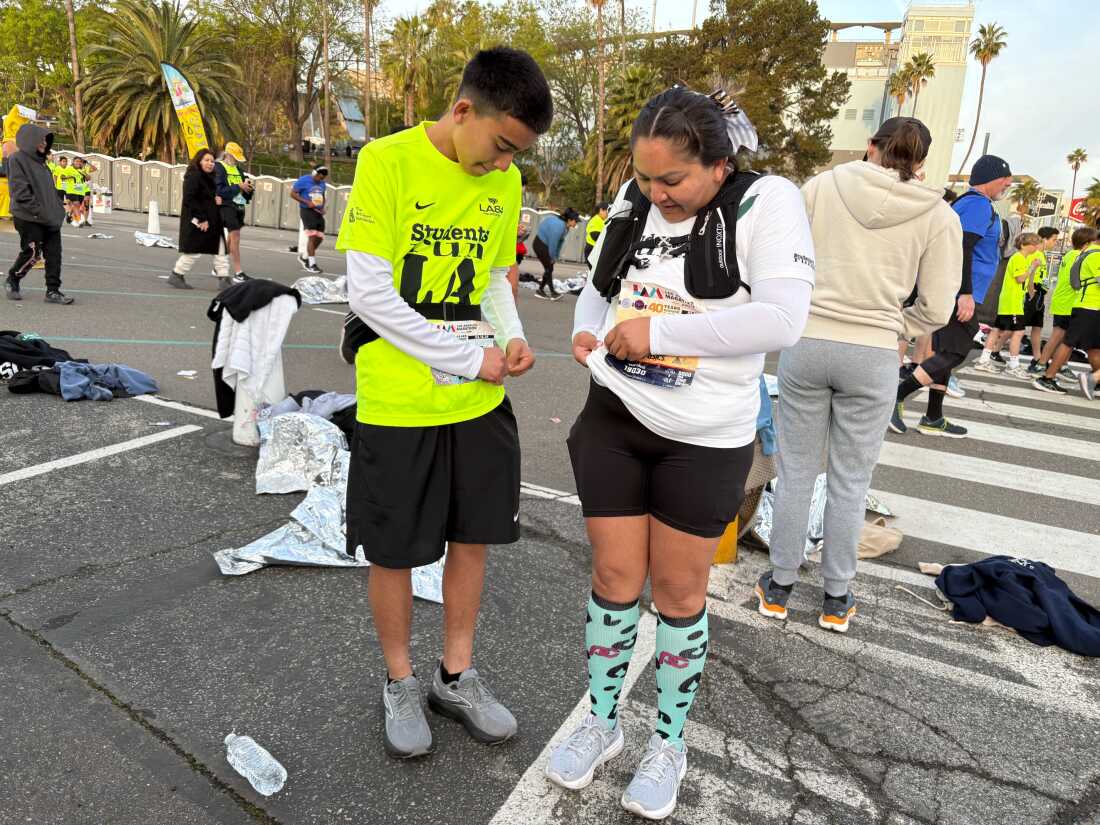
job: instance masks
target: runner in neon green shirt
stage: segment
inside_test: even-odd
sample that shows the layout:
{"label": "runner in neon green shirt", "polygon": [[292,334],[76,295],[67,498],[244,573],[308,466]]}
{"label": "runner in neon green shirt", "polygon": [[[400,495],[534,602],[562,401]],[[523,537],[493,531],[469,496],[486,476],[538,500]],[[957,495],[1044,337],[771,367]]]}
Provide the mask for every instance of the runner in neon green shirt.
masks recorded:
{"label": "runner in neon green shirt", "polygon": [[1025,328],[1029,328],[1032,360],[1028,367],[1028,375],[1035,376],[1042,374],[1043,370],[1041,354],[1042,350],[1042,331],[1045,319],[1045,298],[1047,290],[1048,262],[1046,255],[1056,243],[1061,232],[1056,227],[1046,226],[1036,230],[1042,242],[1038,249],[1032,254],[1031,259],[1038,262],[1038,267],[1034,272],[1032,288],[1025,306],[1024,318]]}
{"label": "runner in neon green shirt", "polygon": [[[1071,305],[1067,322],[1058,322],[1061,313],[1055,315],[1056,325],[1052,339],[1061,332],[1060,341],[1043,375],[1032,382],[1033,387],[1042,391],[1063,394],[1068,391],[1054,379],[1067,364],[1075,347],[1086,350],[1093,371],[1100,370],[1100,246],[1097,229],[1080,228],[1073,233],[1071,240],[1074,248],[1065,258],[1059,272],[1059,281],[1053,298],[1055,310],[1064,312],[1067,302]],[[1083,289],[1074,290],[1071,281],[1071,273],[1079,257],[1091,252],[1081,263],[1080,279]],[[1071,372],[1068,378],[1083,378],[1081,384],[1082,392],[1090,399],[1096,383],[1089,384],[1085,373],[1074,377]]]}
{"label": "runner in neon green shirt", "polygon": [[384,744],[389,754],[403,759],[430,753],[432,736],[422,710],[420,687],[409,656],[412,568],[437,562],[448,545],[443,591],[447,624],[442,659],[431,671],[428,701],[437,712],[460,721],[479,742],[497,743],[512,737],[517,727],[514,718],[470,665],[488,544],[509,544],[518,540],[520,451],[516,422],[502,385],[506,377],[522,375],[533,363],[506,274],[515,261],[515,241],[521,198],[521,175],[511,160],[551,126],[553,107],[549,86],[537,64],[524,52],[501,47],[479,52],[465,68],[456,101],[442,118],[369,143],[359,153],[355,177],[336,246],[347,254],[348,314],[340,353],[355,363],[358,406],[347,492],[347,550],[362,552],[371,563],[368,595],[388,674],[381,696],[385,713]]}
{"label": "runner in neon green shirt", "polygon": [[1020,366],[1019,355],[1024,332],[1025,306],[1028,298],[1034,294],[1034,277],[1041,263],[1034,255],[1041,243],[1039,236],[1033,233],[1021,233],[1016,239],[1017,252],[1008,260],[998,301],[998,314],[975,368],[989,372],[994,371],[991,359],[993,352],[1001,350],[1005,337],[1010,337],[1009,347],[1010,357],[1005,374],[1026,379],[1026,370]]}
{"label": "runner in neon green shirt", "polygon": [[[1044,371],[1050,364],[1068,329],[1075,297],[1070,281],[1070,269],[1085,244],[1089,242],[1091,229],[1077,229],[1071,237],[1072,248],[1064,254],[1060,262],[1056,284],[1051,296],[1052,334],[1044,348],[1040,358]],[[1075,380],[1076,376],[1067,367],[1063,367],[1059,374],[1068,379]]]}

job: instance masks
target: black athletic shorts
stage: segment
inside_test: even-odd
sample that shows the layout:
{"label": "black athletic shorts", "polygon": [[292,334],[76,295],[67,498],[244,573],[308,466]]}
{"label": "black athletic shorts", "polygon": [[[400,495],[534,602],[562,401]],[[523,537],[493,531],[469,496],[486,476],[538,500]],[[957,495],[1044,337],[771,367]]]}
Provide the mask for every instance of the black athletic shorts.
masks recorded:
{"label": "black athletic shorts", "polygon": [[1069,330],[1071,315],[1052,315],[1052,323],[1054,328],[1058,329]]}
{"label": "black athletic shorts", "polygon": [[1028,326],[1025,321],[1026,315],[1002,315],[998,314],[994,323],[993,327],[998,330],[1008,332],[1022,331]]}
{"label": "black athletic shorts", "polygon": [[612,517],[650,515],[674,529],[705,538],[718,538],[736,517],[745,494],[744,486],[753,460],[753,443],[737,448],[704,447],[671,440],[655,434],[638,421],[613,392],[592,382],[586,404],[570,431],[567,442],[584,517]]}
{"label": "black athletic shorts", "polygon": [[980,328],[977,318],[973,317],[968,322],[963,322],[958,319],[957,314],[953,314],[947,325],[933,333],[932,343],[934,352],[938,353],[942,352],[964,356],[969,355],[972,350],[981,346],[973,340]]}
{"label": "black athletic shorts", "polygon": [[323,234],[325,230],[325,217],[313,209],[300,209],[299,211],[301,220],[304,228],[307,232],[319,232]]}
{"label": "black athletic shorts", "polygon": [[1044,325],[1045,311],[1045,291],[1041,290],[1036,290],[1033,298],[1025,298],[1025,303],[1023,320],[1025,327],[1041,327]]}
{"label": "black athletic shorts", "polygon": [[234,204],[222,204],[219,208],[222,224],[225,230],[230,232],[240,230],[245,224],[245,210]]}
{"label": "black athletic shorts", "polygon": [[1077,307],[1073,309],[1069,327],[1065,337],[1065,343],[1072,347],[1087,351],[1100,348],[1100,310],[1094,310]]}
{"label": "black athletic shorts", "polygon": [[64,198],[68,201],[74,203],[82,203],[85,197],[83,194],[65,193]]}
{"label": "black athletic shorts", "polygon": [[510,544],[519,540],[520,451],[517,424],[508,398],[497,407],[479,418],[450,425],[419,427],[393,427],[357,423],[352,445],[346,503],[347,519],[347,552],[352,555],[360,544],[368,561],[386,568],[407,569],[430,564],[443,556],[445,541],[475,544]]}

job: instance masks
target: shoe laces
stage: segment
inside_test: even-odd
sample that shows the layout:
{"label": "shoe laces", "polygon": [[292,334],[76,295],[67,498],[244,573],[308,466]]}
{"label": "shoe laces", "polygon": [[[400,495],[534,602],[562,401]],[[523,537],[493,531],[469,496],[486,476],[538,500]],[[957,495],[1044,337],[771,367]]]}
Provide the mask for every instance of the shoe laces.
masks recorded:
{"label": "shoe laces", "polygon": [[458,687],[472,705],[480,707],[489,704],[495,703],[497,700],[485,681],[481,676],[469,676],[458,683]]}
{"label": "shoe laces", "polygon": [[597,746],[601,751],[603,747],[601,730],[603,723],[593,716],[588,716],[580,727],[569,736],[563,744],[564,750],[583,758],[592,746]]}
{"label": "shoe laces", "polygon": [[643,756],[634,778],[642,778],[658,785],[663,783],[668,774],[676,770],[675,757],[679,752],[670,744],[663,739],[658,747],[651,749]]}
{"label": "shoe laces", "polygon": [[388,692],[391,699],[391,710],[396,720],[405,721],[412,719],[416,716],[411,688],[399,681],[389,687]]}

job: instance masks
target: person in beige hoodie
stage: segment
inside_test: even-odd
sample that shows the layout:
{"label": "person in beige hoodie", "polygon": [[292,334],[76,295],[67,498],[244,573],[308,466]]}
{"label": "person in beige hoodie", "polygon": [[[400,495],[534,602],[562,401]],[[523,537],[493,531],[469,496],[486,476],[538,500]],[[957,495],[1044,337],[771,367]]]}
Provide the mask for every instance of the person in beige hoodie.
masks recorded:
{"label": "person in beige hoodie", "polygon": [[[761,577],[754,589],[762,615],[782,619],[803,558],[812,493],[818,473],[828,471],[822,572],[825,591],[819,625],[845,633],[856,606],[849,587],[855,571],[866,493],[894,405],[898,379],[897,354],[898,338],[925,335],[945,325],[951,316],[962,274],[962,233],[959,218],[942,199],[942,189],[922,184],[919,173],[932,139],[926,126],[914,118],[891,118],[870,139],[865,160],[840,165],[809,180],[802,189],[811,223],[817,267],[809,318],[800,342],[781,353],[779,364],[778,475],[771,540],[772,569]],[[902,308],[916,286],[916,301]]]}

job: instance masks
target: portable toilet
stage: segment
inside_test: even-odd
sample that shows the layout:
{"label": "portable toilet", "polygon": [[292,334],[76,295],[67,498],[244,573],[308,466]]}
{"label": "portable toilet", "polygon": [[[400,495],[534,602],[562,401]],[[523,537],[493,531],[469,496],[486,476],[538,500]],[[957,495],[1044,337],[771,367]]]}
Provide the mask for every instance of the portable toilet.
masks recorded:
{"label": "portable toilet", "polygon": [[112,160],[113,207],[121,210],[138,212],[143,211],[144,207],[142,203],[142,186],[143,162],[132,158],[123,157]]}
{"label": "portable toilet", "polygon": [[[326,229],[329,234],[338,234],[347,206],[351,191],[351,186],[334,187],[329,196],[334,205],[331,209],[332,217],[331,221],[326,215]],[[327,209],[326,214],[331,210]]]}
{"label": "portable toilet", "polygon": [[282,205],[282,182],[278,177],[262,175],[254,179],[255,188],[252,200],[252,213],[254,225],[269,228],[279,228],[280,224]]}
{"label": "portable toilet", "polygon": [[171,199],[171,165],[160,161],[146,161],[142,173],[140,211],[147,211],[149,202],[156,200],[160,214],[168,214],[167,210]]}
{"label": "portable toilet", "polygon": [[188,167],[184,165],[175,165],[169,168],[169,197],[166,203],[158,204],[158,209],[161,214],[176,216],[180,215],[182,210],[183,185],[184,177]]}
{"label": "portable toilet", "polygon": [[97,153],[84,154],[85,159],[96,167],[96,171],[92,173],[90,182],[94,189],[98,188],[102,190],[112,191],[113,187],[112,172],[114,159],[109,156]]}
{"label": "portable toilet", "polygon": [[280,199],[281,203],[280,220],[280,228],[294,231],[298,231],[299,221],[299,204],[290,197],[291,192],[296,179],[282,180]]}
{"label": "portable toilet", "polygon": [[579,263],[583,263],[584,259],[584,226],[579,222],[573,229],[568,231],[562,245],[559,257],[563,262]]}

